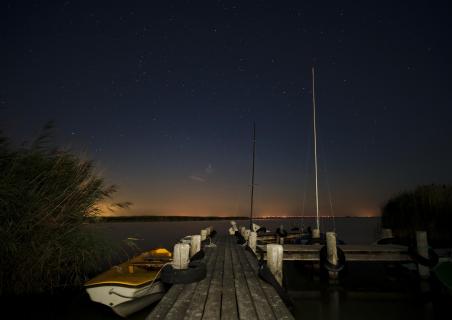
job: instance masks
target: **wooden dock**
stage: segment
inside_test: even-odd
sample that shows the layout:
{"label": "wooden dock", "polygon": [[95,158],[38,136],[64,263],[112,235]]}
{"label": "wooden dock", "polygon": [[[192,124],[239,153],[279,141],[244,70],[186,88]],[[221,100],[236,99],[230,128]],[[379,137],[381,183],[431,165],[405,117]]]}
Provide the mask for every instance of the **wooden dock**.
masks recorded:
{"label": "wooden dock", "polygon": [[[345,254],[346,261],[350,261],[397,262],[408,262],[412,260],[408,252],[408,247],[400,245],[337,245]],[[319,253],[323,245],[314,244],[314,245],[283,244],[283,260],[314,261],[320,261]],[[262,254],[265,261],[267,259],[266,250],[266,245],[257,245],[257,253],[258,255]]]}
{"label": "wooden dock", "polygon": [[177,319],[239,319],[243,320],[256,319],[294,319],[274,288],[259,278],[257,274],[258,264],[255,256],[243,247],[236,244],[236,238],[231,236],[219,236],[213,239],[217,247],[205,247],[205,259],[207,266],[207,277],[201,281],[189,284],[176,284],[172,286],[146,319],[150,320],[157,319],[166,319],[170,320]]}

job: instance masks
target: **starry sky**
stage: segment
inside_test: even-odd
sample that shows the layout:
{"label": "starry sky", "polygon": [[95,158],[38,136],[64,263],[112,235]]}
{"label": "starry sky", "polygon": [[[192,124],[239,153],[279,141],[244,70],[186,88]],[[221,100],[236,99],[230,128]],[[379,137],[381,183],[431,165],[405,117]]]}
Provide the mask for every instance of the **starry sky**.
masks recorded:
{"label": "starry sky", "polygon": [[322,215],[377,216],[385,200],[396,193],[423,184],[452,182],[451,120],[452,81],[452,11],[448,1],[211,1],[2,1],[0,5],[0,129],[15,141],[31,140],[48,120],[55,121],[55,143],[95,160],[101,175],[121,188],[114,200],[134,202],[132,208],[113,214],[140,215],[247,215],[249,210],[252,122],[256,121],[255,215],[314,215],[314,200],[311,68],[315,65],[318,131],[320,211]]}

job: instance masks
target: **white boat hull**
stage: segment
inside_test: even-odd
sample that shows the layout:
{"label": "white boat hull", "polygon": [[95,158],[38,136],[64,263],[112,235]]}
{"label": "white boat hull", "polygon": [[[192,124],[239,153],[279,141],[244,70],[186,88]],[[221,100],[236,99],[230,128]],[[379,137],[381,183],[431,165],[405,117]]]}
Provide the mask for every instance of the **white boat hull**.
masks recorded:
{"label": "white boat hull", "polygon": [[158,300],[163,296],[165,289],[163,284],[161,281],[157,281],[150,285],[139,287],[129,287],[111,284],[99,285],[97,286],[87,287],[86,290],[89,295],[91,300],[100,303],[104,304],[112,308],[114,312],[123,317],[127,316],[142,309]]}

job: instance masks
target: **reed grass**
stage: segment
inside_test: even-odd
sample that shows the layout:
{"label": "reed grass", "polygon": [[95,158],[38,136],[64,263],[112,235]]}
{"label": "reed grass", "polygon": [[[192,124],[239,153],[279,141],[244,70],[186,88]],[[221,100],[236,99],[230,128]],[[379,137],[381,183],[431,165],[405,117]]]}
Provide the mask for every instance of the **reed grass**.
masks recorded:
{"label": "reed grass", "polygon": [[452,246],[452,185],[432,185],[420,186],[411,191],[402,192],[388,200],[382,209],[382,226],[385,228],[391,228],[396,235],[406,242],[414,243],[415,239],[415,231],[420,230],[426,230],[428,234],[429,243],[437,247],[441,247]]}
{"label": "reed grass", "polygon": [[[93,229],[85,226],[87,220],[100,215],[100,203],[110,199],[117,187],[106,185],[103,179],[97,175],[92,161],[84,160],[69,151],[50,147],[52,125],[47,125],[43,130],[41,135],[30,144],[14,147],[7,138],[0,133],[0,288],[0,294],[27,294],[41,292],[51,292],[58,289],[82,285],[87,276],[99,271],[118,249],[99,236]],[[125,207],[129,203],[117,203],[113,206]]]}

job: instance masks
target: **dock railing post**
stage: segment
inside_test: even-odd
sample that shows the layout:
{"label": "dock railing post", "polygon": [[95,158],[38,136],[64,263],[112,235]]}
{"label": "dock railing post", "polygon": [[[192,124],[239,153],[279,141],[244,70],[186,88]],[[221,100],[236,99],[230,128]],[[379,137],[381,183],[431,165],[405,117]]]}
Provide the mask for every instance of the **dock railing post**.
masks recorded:
{"label": "dock railing post", "polygon": [[206,240],[207,236],[207,231],[206,229],[202,229],[200,233],[201,238],[201,242],[202,241]]}
{"label": "dock railing post", "polygon": [[189,261],[189,257],[190,245],[186,243],[178,243],[174,246],[173,255],[173,260],[172,264],[174,269],[185,269],[188,267]]}
{"label": "dock railing post", "polygon": [[[429,259],[428,251],[428,247],[427,232],[425,231],[416,231],[416,236],[417,248],[418,254],[425,258]],[[418,268],[419,276],[424,279],[428,278],[430,274],[429,269],[427,266],[425,266],[418,264]]]}
{"label": "dock railing post", "polygon": [[283,246],[278,244],[267,244],[267,263],[270,270],[280,285],[282,286],[283,272]]}
{"label": "dock railing post", "polygon": [[190,253],[190,257],[194,256],[196,253],[200,251],[201,245],[201,236],[199,235],[193,235],[191,238]]}
{"label": "dock railing post", "polygon": [[[338,261],[337,251],[336,236],[335,232],[326,232],[326,236],[327,256],[327,261],[333,265],[337,265]],[[337,277],[337,272],[331,272],[330,270],[329,275],[330,279],[336,279]]]}
{"label": "dock railing post", "polygon": [[249,247],[254,251],[252,252],[256,252],[257,233],[253,231],[251,233],[250,231],[249,242],[248,240]]}

